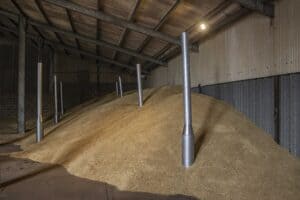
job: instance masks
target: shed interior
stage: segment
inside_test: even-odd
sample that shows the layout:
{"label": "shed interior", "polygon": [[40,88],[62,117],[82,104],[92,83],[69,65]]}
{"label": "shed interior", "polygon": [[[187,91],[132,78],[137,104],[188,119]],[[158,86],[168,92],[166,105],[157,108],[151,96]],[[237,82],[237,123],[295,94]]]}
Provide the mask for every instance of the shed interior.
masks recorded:
{"label": "shed interior", "polygon": [[300,89],[300,2],[295,0],[70,0],[0,0],[0,199],[201,199],[300,199]]}

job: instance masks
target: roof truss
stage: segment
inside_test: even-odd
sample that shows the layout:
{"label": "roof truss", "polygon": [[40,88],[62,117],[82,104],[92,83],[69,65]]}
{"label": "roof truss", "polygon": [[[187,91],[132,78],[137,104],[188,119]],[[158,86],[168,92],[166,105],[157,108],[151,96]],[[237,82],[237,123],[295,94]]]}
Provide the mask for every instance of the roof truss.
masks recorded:
{"label": "roof truss", "polygon": [[[152,21],[152,25],[147,24],[147,20],[152,17],[148,11],[148,15],[143,19],[146,23],[140,23],[140,17],[145,14],[139,11],[143,10],[147,13],[145,9],[145,3],[154,6],[157,4],[139,0],[132,0],[127,10],[128,14],[121,17],[107,11],[105,7],[106,3],[100,5],[101,0],[97,0],[91,1],[91,4],[86,6],[84,0],[76,0],[83,5],[66,0],[34,0],[37,7],[37,11],[43,16],[47,23],[42,23],[35,18],[29,18],[28,14],[28,8],[24,7],[26,3],[21,2],[17,3],[17,0],[10,0],[18,11],[20,15],[23,15],[28,23],[42,40],[49,41],[43,35],[43,30],[52,32],[59,42],[54,43],[65,50],[79,53],[82,59],[86,55],[93,57],[97,56],[111,61],[111,65],[116,65],[122,68],[121,64],[129,70],[128,66],[133,66],[137,63],[142,63],[145,70],[151,70],[157,66],[166,66],[169,60],[180,53],[180,47],[179,32],[187,31],[190,36],[191,49],[197,50],[200,43],[223,28],[228,26],[252,11],[257,11],[267,16],[274,16],[274,5],[267,0],[223,0],[207,1],[206,3],[211,5],[209,12],[200,11],[206,14],[202,16],[195,16],[199,19],[183,29],[176,32],[168,31],[170,23],[174,25],[174,18],[183,11],[187,12],[186,6],[200,6],[201,11],[201,5],[194,1],[170,0],[166,0],[162,3],[156,0],[164,6],[159,13],[160,18],[156,18]],[[49,10],[43,8],[51,4],[62,8],[66,12],[65,23],[70,23],[71,31],[66,28],[59,28],[54,24],[53,15]],[[83,33],[81,27],[81,19],[84,15],[90,17],[85,19],[95,18],[97,23],[95,27],[96,31],[95,36]],[[111,30],[106,29],[111,26],[119,28],[120,32],[117,36],[118,40],[114,35],[114,41],[107,40],[107,35]],[[139,43],[136,43],[134,48],[128,48],[132,42],[131,33],[138,33],[144,36],[139,38]],[[7,12],[6,10],[0,9],[0,13],[5,14],[16,25],[16,18],[20,17],[14,13]],[[200,22],[207,22],[209,29],[205,34],[198,31]],[[71,37],[74,44],[70,46],[65,44],[62,38],[66,39],[67,37]],[[151,49],[155,43],[162,41],[161,46],[153,52]],[[186,23],[188,20],[179,19],[175,24]],[[96,46],[96,50],[84,51],[85,48],[91,49]],[[93,30],[90,24],[86,30]],[[111,51],[102,51],[102,47]],[[93,44],[86,47],[85,43]],[[156,11],[151,11],[152,15]],[[95,53],[90,53],[90,51],[95,51]],[[101,27],[103,23],[104,29]],[[50,40],[52,44],[55,42]],[[127,58],[122,55],[127,55]],[[122,4],[129,4],[125,2]],[[113,24],[114,26],[108,25]]]}
{"label": "roof truss", "polygon": [[274,4],[270,3],[269,1],[263,0],[234,0],[239,3],[244,7],[251,10],[256,11],[266,16],[270,17],[274,17]]}
{"label": "roof truss", "polygon": [[[63,44],[53,41],[45,39],[46,40],[42,40],[46,43],[45,44],[49,45],[54,48],[58,48],[58,47],[69,50],[76,53],[82,54],[100,61],[107,63],[116,65],[120,67],[135,71],[135,66],[132,66],[115,61],[111,60],[101,56],[85,51],[79,50],[75,47]],[[0,26],[0,30],[9,32],[13,33],[17,35],[18,33],[18,31],[6,27]],[[35,35],[26,33],[26,36],[34,40],[39,40],[39,37]],[[143,73],[147,74],[148,72],[144,70]]]}

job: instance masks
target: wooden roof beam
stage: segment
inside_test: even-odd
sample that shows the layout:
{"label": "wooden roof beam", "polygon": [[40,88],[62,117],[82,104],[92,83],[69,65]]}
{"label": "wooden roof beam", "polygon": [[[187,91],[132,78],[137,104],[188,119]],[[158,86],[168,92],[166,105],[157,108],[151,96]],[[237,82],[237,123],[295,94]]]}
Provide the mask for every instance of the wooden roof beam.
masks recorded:
{"label": "wooden roof beam", "polygon": [[[77,33],[77,30],[75,29],[75,25],[74,25],[70,11],[67,9],[66,10],[66,11],[70,25],[71,25],[71,30],[72,28],[73,33]],[[79,41],[76,37],[75,39],[76,45],[79,50],[81,50],[81,46]],[[81,59],[82,59],[84,58],[82,54],[80,54]]]}
{"label": "wooden roof beam", "polygon": [[[159,58],[164,59],[164,55],[172,46],[170,43],[168,44],[159,51],[154,55],[155,58]],[[156,67],[159,65],[155,65],[152,63],[147,63],[149,64],[145,65],[145,69],[148,69],[146,70],[151,71],[153,66]]]}
{"label": "wooden roof beam", "polygon": [[[27,15],[15,0],[11,0],[12,3],[20,13],[22,15],[26,18],[24,19],[28,19],[28,16]],[[45,38],[38,28],[37,28],[34,26],[31,27],[35,30],[33,31],[36,31],[41,38],[45,39]]]}
{"label": "wooden roof beam", "polygon": [[[19,21],[19,16],[18,18],[15,14],[11,15],[8,13],[7,16],[8,14],[8,18],[7,18],[10,22],[12,24],[17,28],[18,28],[18,24],[16,21],[18,21]],[[35,46],[39,46],[38,45],[35,40],[32,40],[32,41]],[[14,35],[15,35],[16,39],[17,38],[19,37],[14,33],[10,33]],[[0,14],[3,14],[3,10],[0,9]],[[5,27],[7,27],[1,23],[0,25],[1,25]],[[13,19],[17,20],[15,21],[13,20]]]}
{"label": "wooden roof beam", "polygon": [[[191,42],[198,45],[198,46],[207,39],[209,38],[220,31],[221,30],[231,25],[235,22],[242,18],[250,13],[250,11],[244,8],[241,9],[235,13],[234,13],[229,16],[224,20],[217,24],[212,27],[209,28],[209,32],[207,32],[205,36],[201,36],[201,35],[195,38]],[[164,61],[170,60],[179,54],[180,54],[180,48],[176,47],[175,47],[172,49],[164,48],[155,57]],[[149,63],[146,68],[147,69],[150,71],[157,67],[158,65],[151,63]]]}
{"label": "wooden roof beam", "polygon": [[[18,35],[17,34],[13,32],[9,32],[9,34],[11,34],[14,38],[18,38]],[[9,28],[1,22],[0,21],[0,26],[7,28]],[[3,34],[4,31],[2,31],[3,36],[4,35],[6,34]]]}
{"label": "wooden roof beam", "polygon": [[110,64],[113,64],[120,67],[129,69],[134,71],[136,70],[134,66],[131,66],[126,64],[111,60],[108,58],[101,56],[99,56],[95,54],[85,51],[81,50],[78,50],[77,48],[70,46],[64,45],[57,43],[51,42],[50,40],[51,45],[53,45],[53,47],[58,47],[65,48],[71,51],[91,57],[96,59],[97,60]]}
{"label": "wooden roof beam", "polygon": [[270,17],[274,17],[274,4],[266,1],[267,0],[233,0],[236,2],[240,4],[244,7],[250,10],[256,11],[266,16]]}
{"label": "wooden roof beam", "polygon": [[[128,19],[127,17],[128,21],[132,21],[135,13],[136,13],[136,11],[141,1],[142,0],[136,0],[135,4],[133,8],[129,14]],[[125,39],[128,33],[128,29],[126,28],[125,28],[124,29],[119,40],[118,45],[118,46],[122,47]],[[117,51],[114,51],[113,58],[113,60],[116,60],[117,58]]]}
{"label": "wooden roof beam", "polygon": [[[212,10],[206,14],[206,16],[202,19],[206,19],[204,20],[207,21],[218,14],[232,4],[232,2],[227,0],[223,0],[219,5]],[[173,52],[174,54],[174,51],[178,53],[180,49],[174,45],[172,49],[172,45],[168,44],[166,46],[159,51],[154,55],[154,58],[168,60],[163,58],[167,55],[168,55],[169,52]],[[187,29],[186,32],[191,32],[199,26],[199,22],[197,22]],[[154,65],[153,63],[149,63],[146,65],[146,69],[151,69]],[[177,50],[174,50],[175,49]]]}
{"label": "wooden roof beam", "polygon": [[[167,19],[170,13],[179,5],[180,1],[181,0],[176,0],[174,3],[161,18],[159,21],[159,23],[155,26],[154,30],[157,31],[162,27],[164,23]],[[141,53],[146,46],[147,46],[150,41],[151,41],[152,37],[148,36],[147,36],[137,50],[138,53]],[[132,61],[132,56],[131,59],[130,58],[129,63],[133,62]]]}
{"label": "wooden roof beam", "polygon": [[[35,0],[35,2],[38,7],[38,8],[42,14],[44,18],[47,22],[49,25],[53,26],[53,24],[47,15],[43,7],[43,5],[42,5],[40,0]],[[65,44],[62,39],[58,33],[55,33],[55,35],[59,42],[62,42],[60,43]],[[65,53],[68,55],[69,54],[65,49]]]}
{"label": "wooden roof beam", "polygon": [[55,32],[61,33],[65,35],[89,42],[94,44],[107,47],[118,51],[123,53],[137,57],[141,59],[156,63],[162,65],[166,65],[166,63],[158,60],[146,55],[135,53],[137,52],[128,49],[122,48],[116,45],[111,44],[104,41],[98,40],[82,35],[78,34],[68,31],[54,27],[44,24],[32,20],[28,20],[28,23],[32,24],[41,28]]}
{"label": "wooden roof beam", "polygon": [[[45,24],[28,19],[27,22],[32,25],[35,26],[39,27],[46,30],[63,34],[67,36],[76,38],[80,40],[83,40],[87,42],[101,46],[103,46],[116,50],[125,54],[131,55],[139,58],[143,60],[148,60],[149,62],[153,62],[162,65],[167,65],[167,63],[166,62],[162,62],[159,60],[155,59],[152,57],[145,55],[136,53],[135,51],[117,46],[110,43],[92,38],[65,30],[54,27],[47,24]],[[2,9],[0,9],[0,14],[2,14],[12,18],[18,18],[18,15]]]}
{"label": "wooden roof beam", "polygon": [[[101,36],[101,34],[99,30],[101,29],[100,19],[99,21],[99,19],[95,19],[97,20],[96,30],[97,28],[96,33],[96,39],[99,40],[100,40]],[[100,2],[102,0],[97,0],[97,10],[99,11],[101,9]],[[98,45],[96,45],[96,52],[98,56],[100,53],[101,53]]]}
{"label": "wooden roof beam", "polygon": [[[38,7],[38,8],[42,14],[42,15],[47,22],[48,24],[53,26],[53,24],[48,17],[45,12],[42,5],[41,4],[40,0],[35,0],[35,2]],[[62,42],[62,40],[58,34],[56,32],[55,34],[56,36],[59,41]]]}
{"label": "wooden roof beam", "polygon": [[[132,66],[115,61],[111,60],[108,58],[100,56],[98,56],[92,53],[86,51],[80,50],[75,47],[67,45],[45,39],[44,42],[49,45],[52,46],[53,46],[53,48],[59,47],[65,49],[67,49],[76,53],[82,54],[107,63],[112,64],[113,64],[120,67],[129,69],[134,71],[136,70],[135,66]],[[18,34],[18,31],[5,27],[0,26],[0,30],[5,31],[12,32],[16,34]],[[39,38],[35,35],[28,33],[27,32],[26,37],[30,37],[32,39],[37,39]],[[143,73],[148,73],[147,71],[143,71]]]}
{"label": "wooden roof beam", "polygon": [[117,17],[104,13],[104,12],[92,9],[83,7],[77,4],[64,0],[42,0],[51,3],[57,6],[66,8],[73,11],[78,12],[85,15],[96,18],[103,21],[122,27],[126,28],[157,38],[172,43],[172,44],[181,45],[180,41],[179,39],[151,29],[128,21],[121,18]]}

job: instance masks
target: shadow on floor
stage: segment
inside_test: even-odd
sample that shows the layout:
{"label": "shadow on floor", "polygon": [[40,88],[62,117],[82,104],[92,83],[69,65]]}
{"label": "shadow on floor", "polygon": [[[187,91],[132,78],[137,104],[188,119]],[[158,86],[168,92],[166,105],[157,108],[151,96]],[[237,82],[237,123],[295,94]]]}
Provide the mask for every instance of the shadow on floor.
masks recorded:
{"label": "shadow on floor", "polygon": [[119,200],[178,200],[196,200],[196,198],[183,195],[174,195],[170,196],[157,194],[139,192],[121,191],[114,186],[105,183],[77,177],[68,173],[64,167],[57,165],[52,165],[35,162],[27,159],[18,159],[6,156],[0,156],[0,199],[59,199],[76,199]]}
{"label": "shadow on floor", "polygon": [[10,153],[15,152],[22,151],[22,148],[21,150],[20,145],[10,144],[0,144],[0,153]]}

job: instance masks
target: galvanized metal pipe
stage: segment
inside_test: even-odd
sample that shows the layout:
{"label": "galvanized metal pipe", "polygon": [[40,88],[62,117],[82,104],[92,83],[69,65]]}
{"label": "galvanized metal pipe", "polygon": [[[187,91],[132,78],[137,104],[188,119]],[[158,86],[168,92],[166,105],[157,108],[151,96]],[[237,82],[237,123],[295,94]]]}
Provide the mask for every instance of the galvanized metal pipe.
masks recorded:
{"label": "galvanized metal pipe", "polygon": [[25,25],[25,21],[24,17],[20,16],[19,21],[19,32],[18,61],[18,133],[24,133],[26,128],[25,125],[25,75],[25,60],[26,40]]}
{"label": "galvanized metal pipe", "polygon": [[119,85],[119,89],[120,97],[122,98],[123,97],[123,93],[122,80],[120,75],[118,78]]}
{"label": "galvanized metal pipe", "polygon": [[61,113],[61,118],[64,114],[64,109],[63,94],[63,85],[61,80],[60,83],[60,99]]}
{"label": "galvanized metal pipe", "polygon": [[53,83],[54,87],[54,120],[55,124],[58,123],[58,101],[57,86],[57,77],[58,76],[54,75],[54,85]]}
{"label": "galvanized metal pipe", "polygon": [[43,126],[42,109],[42,74],[42,63],[40,62],[38,63],[37,72],[37,125],[36,138],[36,142],[40,142],[42,140],[43,136]]}
{"label": "galvanized metal pipe", "polygon": [[117,80],[115,83],[116,91],[116,95],[119,96],[119,84]]}
{"label": "galvanized metal pipe", "polygon": [[183,90],[184,112],[184,125],[182,139],[182,163],[184,167],[188,167],[192,165],[194,161],[194,148],[195,144],[194,141],[194,137],[192,125],[191,101],[190,80],[190,63],[188,38],[188,34],[184,31],[181,36],[182,48],[183,80]]}
{"label": "galvanized metal pipe", "polygon": [[138,99],[139,107],[142,107],[143,105],[143,93],[142,88],[141,73],[141,65],[139,64],[136,65],[137,69],[137,76],[138,92]]}

